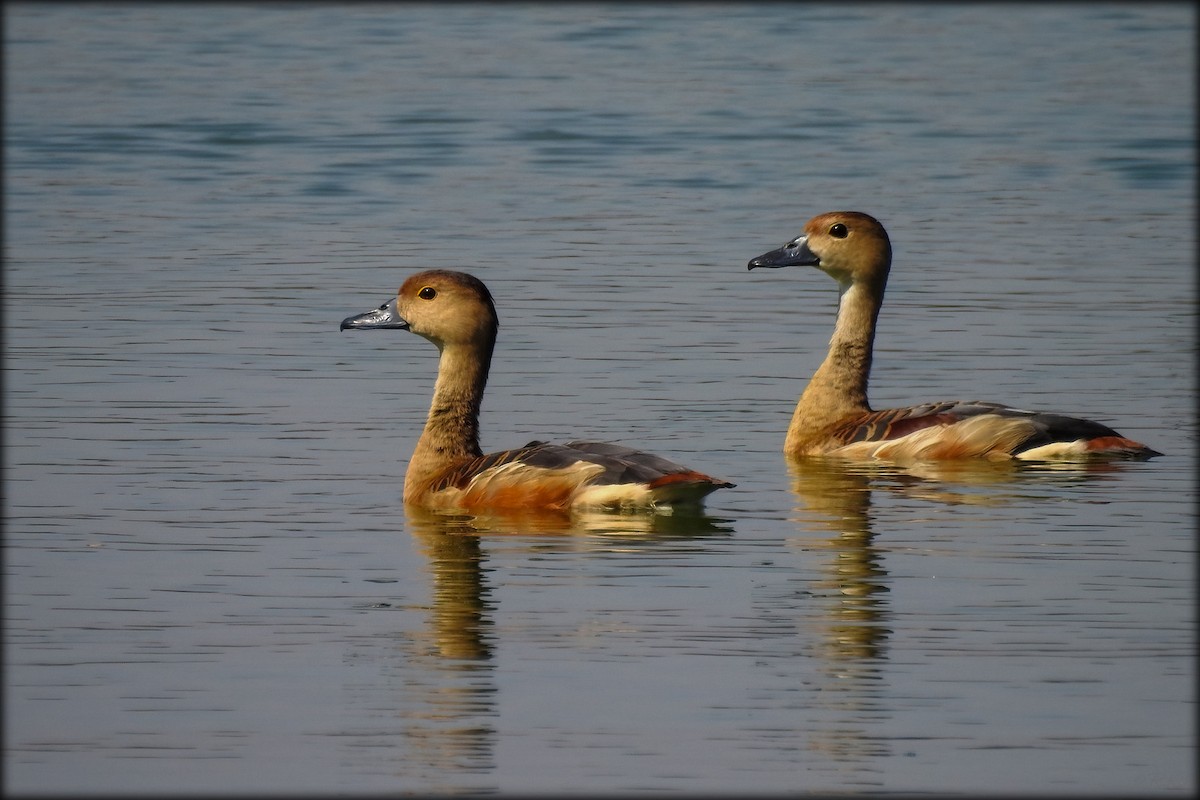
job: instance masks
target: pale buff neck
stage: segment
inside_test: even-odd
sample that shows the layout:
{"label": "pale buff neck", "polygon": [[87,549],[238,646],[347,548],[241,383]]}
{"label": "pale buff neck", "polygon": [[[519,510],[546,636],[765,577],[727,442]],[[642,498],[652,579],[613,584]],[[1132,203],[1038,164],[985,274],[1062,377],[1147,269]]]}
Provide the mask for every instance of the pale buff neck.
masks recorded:
{"label": "pale buff neck", "polygon": [[425,488],[436,475],[455,464],[482,455],[479,443],[479,414],[490,365],[493,343],[489,341],[485,347],[447,345],[442,348],[437,378],[427,420],[406,471],[405,486],[406,500]]}
{"label": "pale buff neck", "polygon": [[869,412],[867,390],[877,318],[883,295],[883,286],[853,284],[842,289],[835,328],[825,360],[814,374],[800,398],[789,427],[785,443],[785,451],[796,454],[809,453],[812,446],[819,444],[832,426],[854,415]]}

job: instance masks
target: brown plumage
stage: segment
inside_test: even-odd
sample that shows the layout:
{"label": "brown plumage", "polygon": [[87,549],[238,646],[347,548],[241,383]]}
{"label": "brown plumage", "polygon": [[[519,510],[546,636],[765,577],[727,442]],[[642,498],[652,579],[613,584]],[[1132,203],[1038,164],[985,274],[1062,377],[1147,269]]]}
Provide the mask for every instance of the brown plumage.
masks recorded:
{"label": "brown plumage", "polygon": [[750,260],[748,269],[815,265],[839,283],[840,305],[828,354],[800,397],[786,436],[784,450],[791,456],[833,454],[854,457],[872,457],[898,461],[959,458],[1080,459],[1095,457],[1145,459],[1162,454],[1103,425],[1089,420],[1016,409],[993,403],[955,401],[876,411],[868,405],[867,391],[876,325],[891,264],[891,245],[884,227],[871,216],[857,212],[829,212],[810,219],[802,234],[781,247]]}
{"label": "brown plumage", "polygon": [[708,493],[734,484],[708,476],[654,455],[612,443],[574,441],[563,444],[532,442],[524,447],[485,454],[480,450],[478,417],[499,326],[492,296],[484,284],[470,274],[432,269],[409,277],[394,298],[377,309],[343,320],[341,329],[396,329],[412,331],[436,344],[440,352],[439,368],[427,421],[407,468],[404,486],[404,502],[425,509],[463,512],[543,509],[562,510],[589,508],[644,510],[700,505]]}

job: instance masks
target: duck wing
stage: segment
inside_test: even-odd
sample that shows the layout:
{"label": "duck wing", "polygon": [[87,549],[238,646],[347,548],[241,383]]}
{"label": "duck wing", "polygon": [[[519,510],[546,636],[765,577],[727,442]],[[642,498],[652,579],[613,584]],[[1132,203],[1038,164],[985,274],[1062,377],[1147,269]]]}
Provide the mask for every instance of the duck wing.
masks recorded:
{"label": "duck wing", "polygon": [[899,455],[927,458],[942,458],[986,455],[1011,456],[1027,459],[1059,458],[1092,455],[1126,458],[1148,458],[1162,454],[1124,437],[1108,426],[1091,420],[1057,414],[1023,410],[985,401],[947,401],[870,412],[842,422],[832,432],[831,437],[843,447],[863,448],[862,443],[893,443],[874,455],[893,457]]}
{"label": "duck wing", "polygon": [[502,499],[504,504],[536,501],[543,505],[652,506],[694,502],[719,488],[731,487],[735,484],[709,476],[659,456],[614,443],[578,441],[557,444],[534,441],[523,447],[486,454],[455,466],[438,477],[430,490],[435,493],[446,491],[458,493],[470,504],[497,503]]}

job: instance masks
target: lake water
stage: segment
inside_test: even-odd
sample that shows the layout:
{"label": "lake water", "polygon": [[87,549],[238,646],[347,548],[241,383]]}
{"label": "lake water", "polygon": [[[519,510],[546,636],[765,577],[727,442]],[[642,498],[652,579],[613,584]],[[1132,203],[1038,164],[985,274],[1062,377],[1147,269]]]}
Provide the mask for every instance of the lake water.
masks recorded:
{"label": "lake water", "polygon": [[[1195,14],[1191,4],[265,5],[5,4],[4,533],[4,781],[7,794],[938,792],[1191,794],[1195,789]],[[641,446],[738,483],[711,496],[706,518],[433,519],[405,514],[400,483],[433,387],[435,348],[407,333],[338,334],[339,320],[383,303],[408,274],[423,267],[463,268],[487,281],[497,298],[502,329],[482,422],[487,450],[543,439],[600,438]],[[1167,454],[1158,460],[1090,468],[790,469],[779,450],[795,398],[822,357],[833,321],[835,286],[814,270],[746,272],[745,261],[790,239],[813,213],[848,208],[871,212],[889,227],[897,257],[880,326],[872,395],[875,406],[974,397],[1092,417]]]}

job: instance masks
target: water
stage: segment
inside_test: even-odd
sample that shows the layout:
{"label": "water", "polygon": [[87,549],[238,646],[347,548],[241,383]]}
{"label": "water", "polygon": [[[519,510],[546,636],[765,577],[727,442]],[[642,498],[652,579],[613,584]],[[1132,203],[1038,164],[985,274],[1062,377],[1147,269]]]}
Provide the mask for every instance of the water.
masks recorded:
{"label": "water", "polygon": [[[1194,787],[1194,13],[1189,5],[991,5],[304,5],[7,4],[5,33],[5,790],[18,794],[498,792],[989,792],[1190,794]],[[497,298],[503,327],[482,421],[485,448],[511,447],[535,438],[602,438],[643,446],[739,484],[711,496],[705,519],[445,520],[408,517],[399,501],[403,469],[426,411],[437,354],[407,334],[338,335],[338,321],[382,302],[415,269],[462,267],[487,281]],[[789,470],[778,450],[794,401],[824,352],[836,300],[832,283],[813,271],[746,272],[746,260],[791,238],[810,215],[839,207],[869,211],[889,226],[896,252],[871,389],[876,406],[966,397],[1091,416],[1168,454],[1152,462],[1085,469],[950,467],[934,472]]]}

